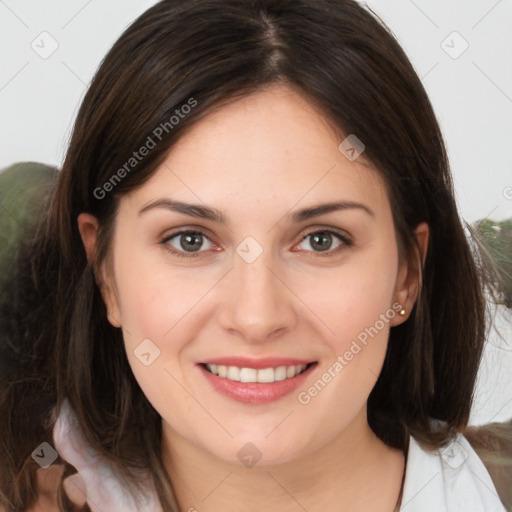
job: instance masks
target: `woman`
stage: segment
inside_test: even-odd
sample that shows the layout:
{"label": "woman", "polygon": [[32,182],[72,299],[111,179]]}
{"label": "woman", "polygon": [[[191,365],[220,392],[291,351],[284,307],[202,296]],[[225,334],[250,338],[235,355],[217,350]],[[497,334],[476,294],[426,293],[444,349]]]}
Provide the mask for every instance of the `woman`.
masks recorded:
{"label": "woman", "polygon": [[[489,474],[461,433],[467,424],[484,337],[484,305],[478,276],[456,209],[445,149],[430,101],[403,51],[384,25],[354,1],[161,1],[129,26],[105,58],[83,101],[49,212],[19,263],[24,290],[14,308],[21,320],[13,326],[19,365],[2,391],[4,465],[1,480],[6,510],[37,508],[37,476],[51,469],[58,481],[76,471],[59,491],[60,508],[72,510],[70,500],[95,510],[373,510],[445,510],[504,511]],[[39,461],[49,461],[55,447],[64,465],[37,471]],[[34,411],[29,422],[21,420],[28,409]]]}

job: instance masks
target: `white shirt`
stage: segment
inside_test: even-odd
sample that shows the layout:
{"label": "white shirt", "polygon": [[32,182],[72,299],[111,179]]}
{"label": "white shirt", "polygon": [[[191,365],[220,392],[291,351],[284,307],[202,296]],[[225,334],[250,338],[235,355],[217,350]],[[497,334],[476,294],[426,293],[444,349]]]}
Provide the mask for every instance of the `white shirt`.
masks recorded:
{"label": "white shirt", "polygon": [[505,506],[501,502],[490,476],[483,463],[465,437],[459,434],[447,447],[433,451],[425,450],[411,435],[408,453],[406,473],[400,512],[506,512]]}
{"label": "white shirt", "polygon": [[[456,439],[447,447],[433,451],[425,450],[411,435],[409,444],[405,477],[400,512],[507,512],[498,496],[494,485],[484,465],[466,439],[459,434]],[[86,442],[78,425],[76,417],[70,407],[65,403],[57,420],[53,433],[55,445],[60,456],[76,468],[85,482],[87,502],[93,512],[162,512],[152,481],[148,474],[140,474],[140,480],[147,482],[144,493],[135,493],[131,487],[119,479],[114,468],[100,459]]]}

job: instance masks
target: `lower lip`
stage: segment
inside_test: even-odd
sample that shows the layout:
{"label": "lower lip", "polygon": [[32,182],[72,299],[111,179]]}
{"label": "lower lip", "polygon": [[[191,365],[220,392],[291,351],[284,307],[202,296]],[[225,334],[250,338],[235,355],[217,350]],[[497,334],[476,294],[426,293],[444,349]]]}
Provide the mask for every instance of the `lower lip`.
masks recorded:
{"label": "lower lip", "polygon": [[199,365],[200,370],[215,389],[222,394],[240,402],[256,404],[266,404],[277,400],[289,394],[303,384],[318,363],[312,363],[307,367],[305,371],[295,377],[271,383],[243,383],[214,375],[205,369],[204,365]]}

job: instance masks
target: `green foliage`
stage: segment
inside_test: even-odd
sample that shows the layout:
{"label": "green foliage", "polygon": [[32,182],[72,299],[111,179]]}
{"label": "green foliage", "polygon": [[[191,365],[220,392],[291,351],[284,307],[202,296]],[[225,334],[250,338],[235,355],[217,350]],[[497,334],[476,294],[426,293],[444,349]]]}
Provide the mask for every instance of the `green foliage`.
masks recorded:
{"label": "green foliage", "polygon": [[17,256],[21,243],[29,241],[34,234],[38,222],[43,213],[47,199],[53,189],[58,173],[57,169],[46,165],[34,162],[20,162],[0,171],[0,301],[1,299],[1,289],[8,280],[14,269]]}
{"label": "green foliage", "polygon": [[476,237],[476,241],[478,245],[488,276],[493,276],[494,284],[497,290],[500,302],[510,308],[512,307],[512,219],[499,222],[484,219],[476,222],[471,230]]}

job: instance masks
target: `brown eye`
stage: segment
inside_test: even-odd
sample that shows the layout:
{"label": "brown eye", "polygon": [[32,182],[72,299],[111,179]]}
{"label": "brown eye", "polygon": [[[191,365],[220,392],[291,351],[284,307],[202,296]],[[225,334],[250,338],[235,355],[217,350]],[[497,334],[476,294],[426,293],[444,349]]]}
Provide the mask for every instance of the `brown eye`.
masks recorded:
{"label": "brown eye", "polygon": [[[309,233],[303,237],[300,243],[302,244],[307,239],[312,250],[307,252],[322,253],[328,253],[325,255],[330,255],[336,253],[344,248],[352,245],[352,242],[345,236],[333,231],[327,230],[315,231]],[[336,242],[337,238],[337,245],[333,246]]]}
{"label": "brown eye", "polygon": [[181,231],[168,236],[163,239],[161,243],[166,245],[169,250],[174,254],[180,257],[193,257],[198,256],[205,251],[200,251],[206,239],[211,245],[211,243],[204,233],[197,231]]}

